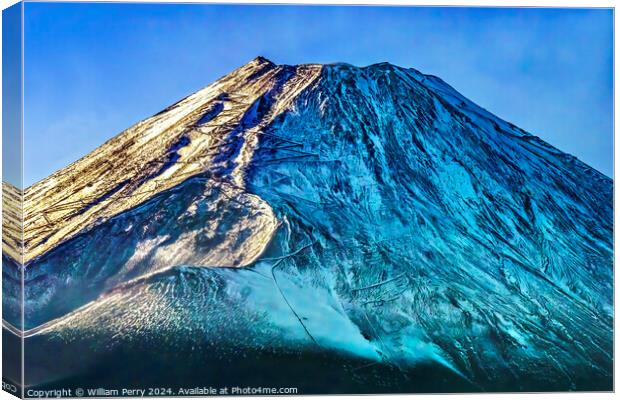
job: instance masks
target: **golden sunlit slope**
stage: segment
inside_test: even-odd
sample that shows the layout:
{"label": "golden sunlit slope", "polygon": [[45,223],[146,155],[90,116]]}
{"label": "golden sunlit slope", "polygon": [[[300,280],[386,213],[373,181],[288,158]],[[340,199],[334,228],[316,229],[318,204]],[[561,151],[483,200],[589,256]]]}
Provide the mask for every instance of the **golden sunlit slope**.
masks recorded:
{"label": "golden sunlit slope", "polygon": [[[321,70],[320,65],[279,66],[259,57],[210,85],[157,114],[138,123],[107,142],[86,156],[26,189],[24,195],[24,264],[32,260],[79,233],[144,202],[157,194],[178,184],[191,176],[201,173],[208,166],[213,171],[226,170],[235,186],[242,189],[244,185],[244,171],[256,145],[256,135],[279,114],[289,108],[297,95],[316,80]],[[224,146],[238,135],[242,129],[245,139],[233,159],[218,156]],[[10,234],[3,242],[3,252],[14,258],[19,257],[19,240]],[[241,258],[240,264],[255,257],[272,235],[265,235],[261,240],[263,244],[252,243],[252,250]],[[275,230],[277,222],[270,211],[265,211],[259,224],[271,231]],[[256,112],[266,97],[270,103],[266,113]],[[266,203],[256,206],[262,209],[270,210]]]}
{"label": "golden sunlit slope", "polygon": [[2,188],[2,205],[3,209],[2,216],[2,230],[3,252],[15,260],[21,260],[23,255],[22,238],[22,192],[14,186],[3,181]]}

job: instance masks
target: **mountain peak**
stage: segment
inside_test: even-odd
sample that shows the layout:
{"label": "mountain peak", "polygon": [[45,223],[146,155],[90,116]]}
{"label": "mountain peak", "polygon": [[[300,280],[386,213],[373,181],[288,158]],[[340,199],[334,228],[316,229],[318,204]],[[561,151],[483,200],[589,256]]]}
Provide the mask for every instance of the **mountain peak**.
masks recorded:
{"label": "mountain peak", "polygon": [[250,63],[255,64],[261,65],[265,64],[272,65],[276,65],[275,63],[263,56],[260,55],[251,60]]}

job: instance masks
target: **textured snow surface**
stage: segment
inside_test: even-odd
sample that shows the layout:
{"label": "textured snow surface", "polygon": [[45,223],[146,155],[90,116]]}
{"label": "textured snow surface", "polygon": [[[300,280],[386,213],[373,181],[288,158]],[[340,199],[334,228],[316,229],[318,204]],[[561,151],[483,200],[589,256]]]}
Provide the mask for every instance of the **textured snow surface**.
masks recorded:
{"label": "textured snow surface", "polygon": [[[288,385],[317,392],[612,389],[613,265],[613,180],[470,102],[438,78],[385,63],[359,68],[344,64],[289,67],[258,59],[221,80],[230,86],[197,112],[186,102],[191,119],[178,118],[174,107],[155,118],[181,140],[175,149],[191,148],[191,154],[210,154],[186,172],[175,156],[163,174],[171,181],[144,200],[119,204],[115,194],[101,196],[113,211],[98,214],[99,219],[70,216],[80,229],[66,238],[57,240],[26,265],[26,343],[32,343],[29,359],[42,367],[25,378],[33,385],[69,380],[75,368],[99,368],[117,355],[164,353],[151,364],[173,363],[190,375],[207,369],[204,353],[237,366],[238,381],[272,385],[273,375],[291,373]],[[313,365],[317,353],[343,385],[317,389],[295,374],[296,368]],[[242,93],[252,99],[216,138],[199,142],[196,137]],[[63,358],[78,352],[81,356],[60,370],[45,359],[51,350]],[[5,296],[4,314],[8,324],[17,321],[17,302]],[[156,178],[127,173],[114,182],[138,182],[148,188]],[[165,134],[155,129],[134,139],[145,145]],[[5,256],[4,275],[16,274],[17,267]],[[308,373],[320,379],[322,367]],[[191,383],[205,383],[207,372]],[[124,163],[135,162],[133,152]]]}
{"label": "textured snow surface", "polygon": [[[243,168],[251,157],[257,133],[283,110],[287,108],[294,97],[318,76],[320,66],[277,66],[264,59],[257,58],[207,87],[128,129],[79,160],[24,190],[23,255],[26,264],[76,235],[143,203],[154,196],[209,168],[215,173],[231,178],[229,183],[243,184]],[[3,252],[14,258],[23,249],[15,249],[15,243],[3,241]],[[269,102],[269,109],[261,109],[263,102]]]}

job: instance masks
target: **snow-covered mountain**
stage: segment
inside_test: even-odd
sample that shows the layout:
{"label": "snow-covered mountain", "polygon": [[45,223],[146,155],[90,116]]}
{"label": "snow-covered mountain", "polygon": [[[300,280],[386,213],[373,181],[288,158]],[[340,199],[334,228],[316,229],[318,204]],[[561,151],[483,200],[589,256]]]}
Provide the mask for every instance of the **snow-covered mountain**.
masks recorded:
{"label": "snow-covered mountain", "polygon": [[[613,181],[590,167],[472,103],[439,78],[385,63],[360,68],[345,64],[281,66],[259,57],[209,86],[128,129],[83,158],[25,190],[23,250],[12,240],[3,241],[5,292],[3,307],[6,327],[17,326],[20,317],[17,254],[23,254],[25,265],[26,384],[41,386],[63,384],[77,377],[100,385],[123,385],[123,380],[215,385],[224,383],[299,387],[301,393],[493,390],[611,390],[613,363]],[[320,385],[322,375],[338,382]]]}

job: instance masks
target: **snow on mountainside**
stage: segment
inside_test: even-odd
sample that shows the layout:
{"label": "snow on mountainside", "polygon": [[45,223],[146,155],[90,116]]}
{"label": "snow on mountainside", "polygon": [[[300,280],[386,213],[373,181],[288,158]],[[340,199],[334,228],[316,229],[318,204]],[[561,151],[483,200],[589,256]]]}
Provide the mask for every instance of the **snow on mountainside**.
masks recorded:
{"label": "snow on mountainside", "polygon": [[[610,389],[612,380],[613,272],[613,182],[592,168],[473,104],[438,78],[385,63],[359,68],[347,64],[279,66],[259,57],[206,88],[120,134],[90,154],[25,191],[26,335],[36,350],[27,355],[42,368],[28,377],[33,385],[65,378],[55,365],[46,370],[43,354],[80,353],[79,368],[97,368],[102,355],[146,352],[163,343],[189,371],[202,371],[204,360],[187,356],[204,351],[229,361],[244,358],[250,351],[261,352],[257,365],[269,354],[294,370],[312,353],[330,354],[347,368],[346,379],[365,381],[369,371],[382,377],[369,391],[415,390],[458,390],[443,386],[448,376],[464,390],[537,390]],[[275,367],[267,364],[239,378],[259,384]],[[4,296],[4,318],[13,325],[18,318],[18,303]],[[419,365],[430,365],[422,382],[415,381]],[[5,258],[5,276],[17,273]]]}
{"label": "snow on mountainside", "polygon": [[[184,99],[160,113],[137,124],[109,141],[88,155],[25,190],[24,211],[24,224],[25,262],[29,261],[78,233],[146,201],[158,193],[176,185],[183,180],[204,170],[207,165],[213,167],[222,145],[234,138],[241,126],[248,139],[239,150],[238,159],[217,160],[223,170],[230,164],[244,165],[243,158],[251,157],[254,135],[276,115],[289,106],[292,99],[318,76],[320,66],[283,67],[275,65],[262,58],[258,58],[202,90]],[[268,98],[274,101],[269,112],[254,121],[255,106],[258,98]],[[236,177],[231,183],[243,185],[243,170],[229,172]]]}
{"label": "snow on mountainside", "polygon": [[23,193],[18,189],[9,183],[3,182],[2,187],[2,203],[3,211],[2,215],[3,239],[3,253],[15,260],[21,261],[23,256],[22,235],[23,230],[22,219],[23,212],[22,207],[23,197]]}

